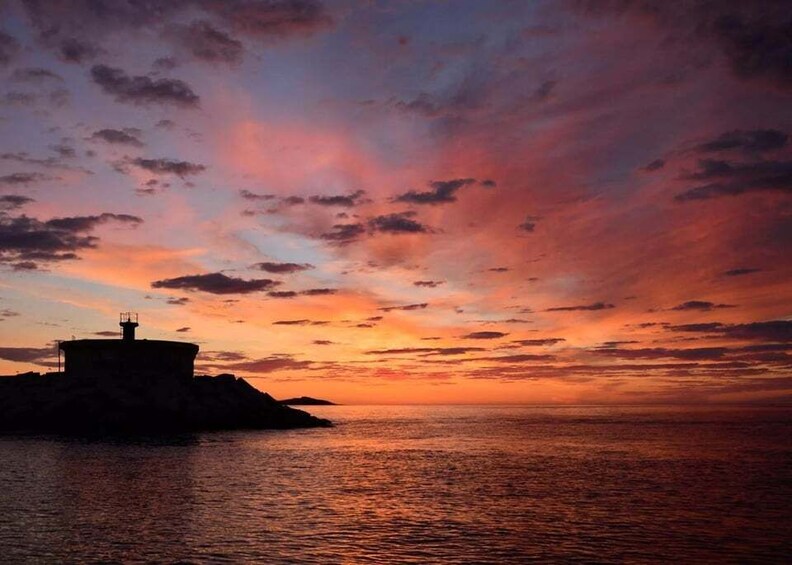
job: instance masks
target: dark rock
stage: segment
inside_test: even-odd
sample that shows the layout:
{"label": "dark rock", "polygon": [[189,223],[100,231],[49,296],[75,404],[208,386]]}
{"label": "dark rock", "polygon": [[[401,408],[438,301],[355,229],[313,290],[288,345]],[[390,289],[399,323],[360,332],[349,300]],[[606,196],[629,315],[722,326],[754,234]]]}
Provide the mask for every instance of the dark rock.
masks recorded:
{"label": "dark rock", "polygon": [[213,377],[197,377],[186,381],[170,379],[142,382],[113,379],[71,379],[61,374],[42,375],[31,373],[8,377],[0,377],[0,431],[100,432],[135,431],[155,432],[164,431],[190,431],[228,429],[281,429],[331,426],[328,420],[317,418],[303,411],[287,407],[243,380],[232,375]]}
{"label": "dark rock", "polygon": [[285,405],[337,405],[330,401],[304,396],[293,398],[279,401]]}

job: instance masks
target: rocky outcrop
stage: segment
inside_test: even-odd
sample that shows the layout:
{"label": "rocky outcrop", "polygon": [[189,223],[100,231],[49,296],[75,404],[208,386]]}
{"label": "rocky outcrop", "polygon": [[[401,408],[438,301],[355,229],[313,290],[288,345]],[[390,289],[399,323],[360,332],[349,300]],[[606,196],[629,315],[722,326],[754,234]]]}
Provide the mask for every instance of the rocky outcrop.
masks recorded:
{"label": "rocky outcrop", "polygon": [[27,374],[0,378],[0,431],[44,431],[61,432],[82,431],[101,432],[124,431],[190,431],[228,429],[280,429],[331,426],[330,422],[284,405],[265,393],[260,392],[244,380],[228,374],[211,377],[198,377],[185,381],[166,379],[159,381],[137,382],[133,379],[72,379],[60,374]]}
{"label": "rocky outcrop", "polygon": [[286,405],[337,405],[331,401],[304,396],[282,400],[280,402]]}

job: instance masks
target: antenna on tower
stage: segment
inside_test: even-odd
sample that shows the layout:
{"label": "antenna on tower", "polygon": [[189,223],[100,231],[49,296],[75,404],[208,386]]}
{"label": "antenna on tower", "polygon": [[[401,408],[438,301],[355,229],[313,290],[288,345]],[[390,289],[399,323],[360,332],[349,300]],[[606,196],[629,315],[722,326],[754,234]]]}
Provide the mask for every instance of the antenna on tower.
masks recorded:
{"label": "antenna on tower", "polygon": [[119,318],[119,324],[122,329],[122,339],[125,341],[135,341],[135,329],[139,326],[137,313],[129,312],[121,312]]}

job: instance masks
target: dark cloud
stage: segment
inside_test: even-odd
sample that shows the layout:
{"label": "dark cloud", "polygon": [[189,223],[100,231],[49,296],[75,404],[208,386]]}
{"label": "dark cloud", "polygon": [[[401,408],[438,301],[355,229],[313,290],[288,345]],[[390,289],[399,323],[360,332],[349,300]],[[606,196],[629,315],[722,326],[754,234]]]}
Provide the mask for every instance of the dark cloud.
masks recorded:
{"label": "dark cloud", "polygon": [[211,22],[204,20],[198,20],[186,26],[174,25],[166,32],[166,36],[170,38],[194,58],[209,62],[218,62],[235,64],[241,61],[243,53],[243,46],[240,41],[232,37],[226,32],[216,28]]}
{"label": "dark cloud", "polygon": [[33,106],[36,102],[38,98],[36,94],[27,92],[9,91],[3,97],[3,102],[8,105],[13,106]]}
{"label": "dark cloud", "polygon": [[426,355],[431,356],[437,355],[442,356],[450,356],[466,354],[472,352],[477,352],[486,351],[486,348],[476,347],[446,347],[444,348],[436,348],[431,352]]}
{"label": "dark cloud", "polygon": [[300,264],[294,263],[261,262],[253,265],[252,268],[274,274],[289,274],[303,271],[313,269],[313,265],[305,263]]}
{"label": "dark cloud", "polygon": [[112,221],[127,224],[133,227],[140,225],[144,221],[139,217],[125,214],[104,213],[100,215],[53,218],[44,223],[47,226],[59,230],[73,232],[83,232],[90,231],[99,225],[107,223]]}
{"label": "dark cloud", "polygon": [[428,227],[412,219],[416,215],[415,212],[401,212],[372,217],[365,225],[360,223],[350,224],[335,224],[330,232],[322,233],[321,238],[341,245],[353,242],[366,233],[366,225],[371,233],[403,234],[416,233],[427,233],[431,231]]}
{"label": "dark cloud", "polygon": [[305,199],[298,196],[280,197],[270,194],[259,194],[246,190],[241,190],[239,195],[246,200],[253,202],[267,202],[274,201],[273,205],[265,209],[248,209],[243,211],[241,215],[249,216],[253,216],[261,214],[267,214],[267,215],[279,213],[284,210],[304,203]]}
{"label": "dark cloud", "polygon": [[527,216],[525,221],[521,224],[516,227],[521,230],[530,233],[534,232],[536,224],[536,222],[539,218],[532,216]]}
{"label": "dark cloud", "polygon": [[602,348],[612,348],[617,347],[621,345],[634,344],[641,343],[636,340],[617,340],[615,341],[607,341],[602,343],[599,347]]}
{"label": "dark cloud", "polygon": [[412,219],[416,214],[413,212],[403,212],[401,213],[393,213],[385,215],[376,216],[368,221],[369,228],[377,232],[392,234],[417,233],[427,233],[431,231],[428,227]]}
{"label": "dark cloud", "polygon": [[8,65],[18,52],[20,48],[18,41],[12,36],[0,30],[0,66]]}
{"label": "dark cloud", "polygon": [[400,100],[393,103],[393,107],[400,111],[411,114],[415,114],[430,118],[439,118],[447,115],[446,108],[444,108],[442,102],[435,99],[423,91],[415,99],[408,101]]}
{"label": "dark cloud", "polygon": [[433,181],[429,183],[431,190],[425,192],[409,191],[393,198],[393,202],[403,202],[415,204],[425,204],[434,205],[454,202],[457,200],[456,194],[462,187],[476,183],[476,179],[469,178],[444,181]]}
{"label": "dark cloud", "polygon": [[724,15],[717,20],[713,27],[715,35],[721,46],[735,75],[740,78],[766,80],[783,88],[792,88],[792,18],[785,3],[779,1],[778,6],[786,6],[786,12],[782,17],[777,19],[769,12],[756,11],[755,16],[751,18],[733,14]]}
{"label": "dark cloud", "polygon": [[237,32],[251,37],[264,39],[302,34],[310,34],[331,25],[333,21],[325,11],[323,4],[316,0],[270,0],[265,2],[237,1],[209,4],[209,9],[219,16]]}
{"label": "dark cloud", "polygon": [[35,201],[35,200],[26,196],[9,194],[7,195],[0,195],[0,212],[5,211],[13,210]]}
{"label": "dark cloud", "polygon": [[675,200],[680,201],[700,200],[724,196],[733,196],[748,192],[771,191],[786,193],[792,192],[792,161],[762,161],[746,163],[707,159],[699,161],[699,170],[682,178],[689,180],[709,182],[695,187],[675,196]]}
{"label": "dark cloud", "polygon": [[20,313],[10,309],[5,308],[7,309],[4,309],[0,310],[0,321],[2,321],[6,319],[20,316]]}
{"label": "dark cloud", "polygon": [[[6,152],[0,154],[0,160],[17,162],[41,167],[68,170],[81,172],[87,174],[94,174],[86,169],[65,164],[62,160],[54,157],[40,158],[32,157],[26,152],[22,151],[20,152]],[[52,180],[53,177],[38,176],[36,180]]]}
{"label": "dark cloud", "polygon": [[58,153],[59,157],[68,159],[69,158],[73,158],[76,156],[76,152],[74,148],[64,143],[59,144],[55,144],[49,145],[50,149]]}
{"label": "dark cloud", "polygon": [[[41,362],[52,358],[57,355],[54,347],[35,348],[31,347],[0,347],[0,359],[14,362],[27,363],[42,364]],[[43,365],[49,365],[47,362]]]}
{"label": "dark cloud", "polygon": [[257,194],[245,189],[241,189],[239,193],[241,197],[247,200],[256,201],[269,201],[278,198],[274,195],[270,194]]}
{"label": "dark cloud", "polygon": [[191,275],[155,281],[150,284],[154,288],[182,289],[189,291],[198,291],[221,295],[230,294],[246,294],[256,292],[265,291],[282,283],[269,279],[256,279],[246,280],[234,277],[229,277],[221,272],[204,274]]}
{"label": "dark cloud", "polygon": [[543,102],[548,100],[553,97],[553,92],[557,84],[557,81],[551,80],[547,80],[540,85],[534,92],[532,97],[534,101],[539,102]]}
{"label": "dark cloud", "polygon": [[310,367],[314,363],[310,361],[300,361],[296,360],[290,355],[283,354],[247,361],[243,361],[229,364],[225,366],[231,370],[237,370],[255,373],[268,373],[285,370],[305,369]]}
{"label": "dark cloud", "polygon": [[339,290],[328,288],[314,288],[301,291],[273,291],[268,293],[269,296],[275,298],[284,298],[288,299],[297,297],[298,296],[323,296],[336,294]]}
{"label": "dark cloud", "polygon": [[681,349],[655,348],[625,349],[614,347],[605,347],[592,350],[590,352],[600,355],[624,359],[657,359],[668,358],[695,361],[717,360],[723,358],[729,349],[722,347]]}
{"label": "dark cloud", "polygon": [[314,340],[311,342],[315,345],[325,346],[326,345],[333,345],[336,343],[329,340]]}
{"label": "dark cloud", "polygon": [[659,0],[582,0],[572,4],[589,15],[623,17],[632,16],[644,24],[651,21],[667,32],[663,40],[668,42],[677,41],[683,37],[717,47],[726,59],[734,76],[742,80],[769,83],[785,89],[792,87],[792,20],[787,2],[774,0],[746,2],[722,0],[691,0],[681,4]]}
{"label": "dark cloud", "polygon": [[35,268],[35,262],[46,262],[77,259],[79,251],[95,247],[100,239],[87,233],[99,225],[111,222],[118,222],[136,226],[143,221],[139,218],[131,215],[106,213],[96,216],[82,216],[54,218],[44,222],[26,216],[10,217],[0,214],[0,263],[11,264],[16,269],[28,269]]}
{"label": "dark cloud", "polygon": [[172,70],[178,66],[178,62],[174,58],[170,57],[159,57],[153,62],[152,67],[157,70],[168,71]]}
{"label": "dark cloud", "polygon": [[413,285],[418,287],[435,288],[445,283],[444,281],[420,280],[415,282],[414,280]]}
{"label": "dark cloud", "polygon": [[55,107],[60,108],[68,104],[71,98],[71,93],[67,90],[63,88],[59,88],[54,90],[49,93],[47,97],[51,105]]}
{"label": "dark cloud", "polygon": [[181,327],[173,331],[180,333],[186,333],[190,331],[192,329],[189,327]]}
{"label": "dark cloud", "polygon": [[76,63],[80,64],[86,61],[96,58],[102,51],[99,47],[92,43],[84,40],[72,37],[63,39],[58,46],[58,54],[61,60],[70,63]]}
{"label": "dark cloud", "polygon": [[203,351],[199,354],[202,361],[220,361],[224,362],[231,361],[241,361],[249,358],[244,354],[236,351]]}
{"label": "dark cloud", "polygon": [[[332,21],[321,3],[316,0],[227,0],[220,2],[209,0],[168,0],[126,1],[60,0],[56,2],[41,2],[34,0],[24,0],[22,4],[45,44],[52,46],[59,40],[79,34],[83,35],[90,34],[101,39],[111,38],[121,30],[147,30],[164,23],[183,22],[187,17],[211,20],[239,35],[255,39],[269,40],[309,34],[331,25]],[[224,41],[211,38],[208,43],[217,49],[216,42],[225,45]]]}
{"label": "dark cloud", "polygon": [[698,145],[696,149],[701,152],[717,152],[729,150],[739,150],[748,153],[756,153],[777,150],[787,145],[788,135],[780,130],[772,129],[758,129],[756,130],[735,130],[727,132],[708,142]]}
{"label": "dark cloud", "polygon": [[677,332],[706,333],[720,335],[736,339],[757,340],[768,342],[792,342],[792,321],[786,320],[771,320],[773,321],[743,323],[739,324],[725,324],[717,322],[675,325],[668,326],[668,330]]}
{"label": "dark cloud", "polygon": [[324,206],[332,206],[353,207],[363,203],[363,198],[365,194],[364,190],[359,190],[346,195],[332,195],[330,196],[316,195],[309,197],[309,201],[312,203]]}
{"label": "dark cloud", "polygon": [[378,310],[386,312],[390,312],[396,310],[406,311],[421,310],[427,308],[428,303],[418,303],[414,304],[410,304],[401,306],[379,307]]}
{"label": "dark cloud", "polygon": [[[708,322],[706,323],[698,323],[675,325],[663,324],[668,330],[678,332],[694,332],[698,333],[702,332],[709,333],[723,331],[726,326],[719,322]],[[650,327],[650,324],[641,324],[640,327]],[[651,326],[654,326],[658,324],[652,323]]]}
{"label": "dark cloud", "polygon": [[315,326],[321,326],[326,325],[330,322],[321,320],[297,319],[295,320],[282,320],[274,322],[273,321],[273,325],[304,326],[310,325]]}
{"label": "dark cloud", "polygon": [[59,82],[63,80],[61,76],[44,68],[32,67],[16,69],[11,76],[12,80],[19,82],[40,83],[44,83],[50,81],[54,81]]}
{"label": "dark cloud", "polygon": [[298,296],[298,293],[295,291],[272,291],[268,292],[268,296],[273,298],[288,299],[294,298]]}
{"label": "dark cloud", "polygon": [[792,349],[792,345],[784,344],[763,344],[737,347],[709,347],[684,349],[656,348],[622,349],[617,347],[595,349],[592,353],[613,358],[628,360],[641,359],[676,359],[688,361],[706,361],[725,362],[712,367],[726,367],[749,368],[757,363],[774,365],[789,366],[792,359],[786,352]]}
{"label": "dark cloud", "polygon": [[511,270],[507,267],[495,267],[487,269],[488,272],[503,273],[508,272]]}
{"label": "dark cloud", "polygon": [[436,350],[433,348],[390,348],[392,349],[370,350],[365,352],[365,354],[370,355],[394,355],[419,353],[423,353],[430,352]]}
{"label": "dark cloud", "polygon": [[51,176],[40,173],[12,173],[4,176],[0,176],[0,185],[27,185],[31,183],[54,179]]}
{"label": "dark cloud", "polygon": [[142,147],[143,143],[135,136],[139,135],[139,130],[131,128],[126,128],[121,130],[105,128],[97,131],[92,134],[91,139],[104,141],[113,144],[123,144],[138,147]]}
{"label": "dark cloud", "polygon": [[319,296],[332,295],[337,294],[338,290],[330,288],[315,288],[311,289],[308,289],[300,292],[299,294],[307,296]]}
{"label": "dark cloud", "polygon": [[204,165],[192,163],[185,161],[172,160],[163,158],[157,159],[134,158],[131,163],[152,173],[160,175],[165,174],[173,174],[182,177],[199,174],[207,168]]}
{"label": "dark cloud", "polygon": [[152,79],[147,76],[129,76],[122,69],[114,68],[104,65],[97,65],[91,68],[92,79],[108,94],[113,95],[117,101],[138,104],[160,103],[173,104],[184,107],[194,107],[198,105],[199,97],[186,82],[176,79]]}
{"label": "dark cloud", "polygon": [[500,339],[510,334],[502,332],[494,331],[477,331],[461,336],[464,339]]}
{"label": "dark cloud", "polygon": [[522,363],[532,361],[547,361],[554,360],[555,356],[543,354],[538,355],[524,354],[515,354],[517,355],[499,356],[468,359],[471,361],[479,361],[503,363]]}
{"label": "dark cloud", "polygon": [[724,272],[723,275],[730,277],[742,276],[763,271],[759,268],[736,268]]}
{"label": "dark cloud", "polygon": [[600,310],[611,309],[616,307],[612,304],[600,302],[596,302],[596,303],[585,305],[568,306],[549,308],[544,311],[550,312],[563,311],[596,311]]}
{"label": "dark cloud", "polygon": [[447,356],[462,355],[471,352],[475,352],[486,351],[486,349],[478,347],[450,347],[446,348],[398,348],[364,351],[368,355],[391,355],[414,354],[420,354],[424,356]]}
{"label": "dark cloud", "polygon": [[706,301],[692,300],[680,304],[671,308],[671,310],[678,311],[710,311],[716,309],[734,308],[734,305],[724,304],[717,304]]}
{"label": "dark cloud", "polygon": [[119,331],[103,330],[105,331],[98,331],[93,333],[93,335],[104,337],[118,337],[119,335]]}
{"label": "dark cloud", "polygon": [[659,170],[665,166],[665,160],[661,159],[657,159],[647,164],[641,168],[642,171],[647,172],[653,172]]}
{"label": "dark cloud", "polygon": [[331,231],[320,235],[322,239],[341,245],[350,243],[356,240],[365,233],[366,229],[362,224],[358,223],[352,224],[334,224]]}
{"label": "dark cloud", "polygon": [[726,326],[723,331],[728,337],[751,340],[760,340],[784,342],[788,342],[792,341],[792,321],[786,320],[773,320],[775,321],[744,323]]}
{"label": "dark cloud", "polygon": [[566,341],[564,338],[544,338],[540,339],[535,339],[515,340],[511,342],[518,344],[522,346],[532,347],[537,346],[549,346],[557,344]]}
{"label": "dark cloud", "polygon": [[166,301],[167,304],[172,305],[177,305],[181,306],[185,305],[189,302],[189,298],[187,297],[175,297],[173,298],[168,298]]}

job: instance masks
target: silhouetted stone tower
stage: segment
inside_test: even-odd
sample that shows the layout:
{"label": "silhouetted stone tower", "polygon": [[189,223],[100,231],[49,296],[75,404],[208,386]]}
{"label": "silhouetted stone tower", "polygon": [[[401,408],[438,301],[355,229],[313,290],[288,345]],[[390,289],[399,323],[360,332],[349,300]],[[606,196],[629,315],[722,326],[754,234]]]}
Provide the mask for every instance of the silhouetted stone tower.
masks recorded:
{"label": "silhouetted stone tower", "polygon": [[139,327],[138,320],[138,314],[130,312],[120,313],[120,319],[119,324],[122,328],[124,341],[135,341],[135,328]]}
{"label": "silhouetted stone tower", "polygon": [[198,345],[184,342],[157,340],[135,340],[135,331],[138,326],[138,314],[130,312],[120,313],[119,324],[122,329],[122,339],[84,339],[59,342],[59,347],[65,354],[64,372],[67,377],[78,379],[98,379],[107,380],[120,379],[142,382],[155,382],[171,380],[188,381],[194,377],[194,361],[199,349]]}

